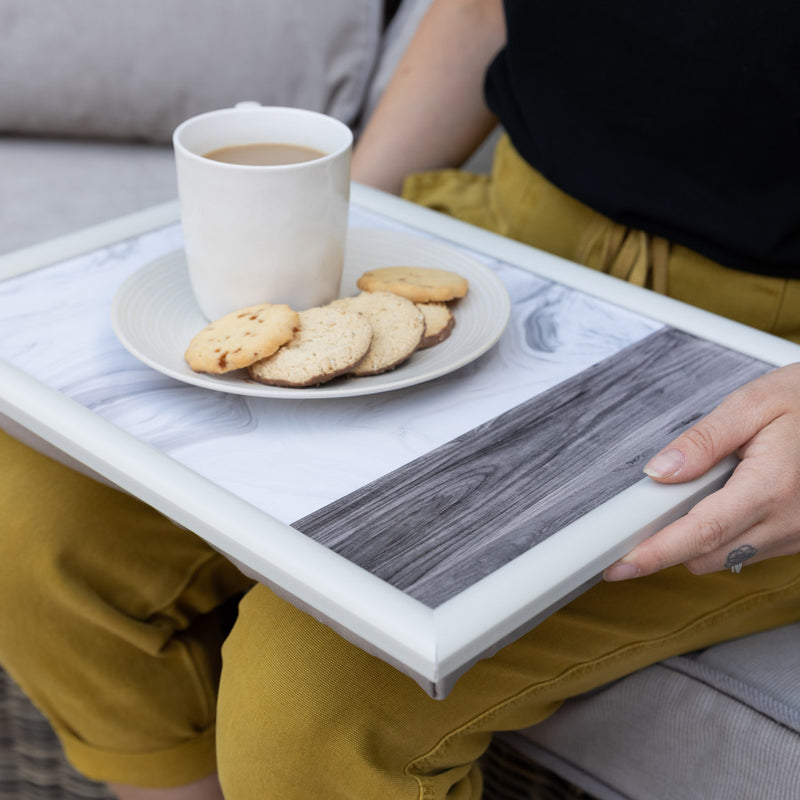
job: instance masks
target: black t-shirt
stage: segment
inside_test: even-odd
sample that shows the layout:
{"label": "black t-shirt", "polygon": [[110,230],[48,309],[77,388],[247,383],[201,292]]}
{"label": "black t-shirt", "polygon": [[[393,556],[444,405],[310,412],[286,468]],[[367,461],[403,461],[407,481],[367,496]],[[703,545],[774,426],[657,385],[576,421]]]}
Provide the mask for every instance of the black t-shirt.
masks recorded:
{"label": "black t-shirt", "polygon": [[487,102],[499,117],[520,155],[561,189],[616,221],[677,241],[729,267],[776,276],[800,278],[800,3],[777,0],[660,0],[505,0],[508,41],[489,69],[486,81]]}

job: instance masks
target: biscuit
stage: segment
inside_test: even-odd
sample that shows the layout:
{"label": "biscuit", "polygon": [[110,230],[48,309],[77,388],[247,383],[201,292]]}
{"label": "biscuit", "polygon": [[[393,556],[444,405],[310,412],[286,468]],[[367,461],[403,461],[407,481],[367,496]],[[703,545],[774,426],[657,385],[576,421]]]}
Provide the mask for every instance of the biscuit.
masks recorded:
{"label": "biscuit", "polygon": [[436,268],[397,266],[379,268],[367,271],[357,281],[358,288],[367,292],[386,291],[391,292],[415,302],[444,302],[464,297],[468,290],[468,281],[454,272]]}
{"label": "biscuit", "polygon": [[259,304],[235,311],[211,323],[192,339],[184,356],[191,369],[198,372],[220,374],[246,367],[259,360],[271,355],[292,338],[298,322],[298,314],[287,305]]}
{"label": "biscuit", "polygon": [[455,324],[455,318],[448,306],[443,303],[416,303],[417,308],[423,313],[425,324],[425,331],[422,339],[417,349],[424,349],[440,343],[448,338]]}
{"label": "biscuit", "polygon": [[414,303],[389,292],[364,292],[355,297],[342,298],[331,303],[328,307],[360,312],[365,316],[373,330],[373,339],[369,350],[364,358],[352,372],[353,376],[365,376],[378,374],[392,369],[406,360],[417,348],[425,330],[424,316]]}
{"label": "biscuit", "polygon": [[364,358],[368,351],[373,337],[371,326],[363,315],[350,311],[324,307],[310,309],[300,312],[298,329],[293,339],[268,358],[256,362],[249,367],[250,376],[253,380],[270,385],[299,388],[319,385],[349,371]]}

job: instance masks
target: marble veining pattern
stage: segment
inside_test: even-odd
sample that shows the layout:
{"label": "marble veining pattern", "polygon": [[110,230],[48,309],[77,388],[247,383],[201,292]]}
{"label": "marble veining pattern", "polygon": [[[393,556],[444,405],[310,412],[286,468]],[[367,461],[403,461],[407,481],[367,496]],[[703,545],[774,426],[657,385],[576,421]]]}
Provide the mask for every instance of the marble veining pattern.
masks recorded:
{"label": "marble veining pattern", "polygon": [[[240,397],[198,389],[167,378],[136,361],[118,342],[110,325],[109,307],[116,288],[137,268],[182,246],[180,226],[175,224],[0,283],[0,355],[27,372],[288,524],[308,515],[556,385],[664,327],[660,323],[479,254],[472,253],[495,270],[513,298],[512,320],[497,346],[472,365],[430,383],[384,394],[313,402]],[[407,226],[354,206],[350,224],[408,231]]]}

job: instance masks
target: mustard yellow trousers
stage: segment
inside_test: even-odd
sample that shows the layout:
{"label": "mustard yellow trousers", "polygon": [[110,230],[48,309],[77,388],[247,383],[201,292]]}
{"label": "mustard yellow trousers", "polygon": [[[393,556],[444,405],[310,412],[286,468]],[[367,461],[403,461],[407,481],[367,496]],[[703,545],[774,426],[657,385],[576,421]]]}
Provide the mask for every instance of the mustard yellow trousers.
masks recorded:
{"label": "mustard yellow trousers", "polygon": [[[0,661],[51,721],[73,765],[93,779],[161,788],[190,782],[218,769],[227,800],[424,800],[476,800],[482,791],[477,761],[495,731],[529,726],[553,713],[563,700],[672,655],[800,619],[800,556],[790,556],[750,565],[739,574],[723,572],[697,577],[680,567],[630,582],[597,585],[519,640],[471,669],[444,701],[431,700],[415,683],[246,578],[199,539],[135,500],[57,464],[0,434]],[[452,172],[415,177],[406,188],[410,197],[558,253],[587,263],[796,340],[800,331],[798,283],[757,277],[724,269],[669,243],[617,227],[559,192],[522,163],[507,143],[500,144],[492,178],[478,178]],[[243,593],[228,639],[233,605]]]}

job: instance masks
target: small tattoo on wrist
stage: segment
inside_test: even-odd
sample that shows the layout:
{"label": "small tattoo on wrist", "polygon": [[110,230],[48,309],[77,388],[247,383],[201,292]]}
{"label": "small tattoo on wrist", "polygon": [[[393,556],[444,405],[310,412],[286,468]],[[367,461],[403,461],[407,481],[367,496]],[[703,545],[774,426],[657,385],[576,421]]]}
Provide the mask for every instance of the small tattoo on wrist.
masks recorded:
{"label": "small tattoo on wrist", "polygon": [[745,561],[749,560],[756,555],[757,549],[749,545],[743,545],[731,551],[728,555],[725,562],[725,568],[730,568],[732,572],[736,573],[740,572]]}

